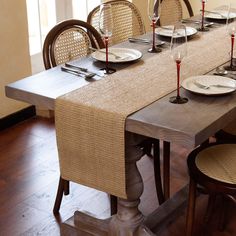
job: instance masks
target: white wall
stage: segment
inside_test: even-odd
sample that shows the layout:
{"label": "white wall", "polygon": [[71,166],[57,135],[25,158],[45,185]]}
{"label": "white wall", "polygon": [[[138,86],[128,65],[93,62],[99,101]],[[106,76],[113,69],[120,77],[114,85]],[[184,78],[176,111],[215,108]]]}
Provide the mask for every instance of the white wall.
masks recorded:
{"label": "white wall", "polygon": [[26,8],[26,4],[25,0],[1,0],[0,15],[0,37],[1,41],[0,52],[0,69],[1,73],[0,78],[0,119],[23,108],[30,105],[10,99],[5,96],[5,91],[4,86],[14,81],[18,80],[31,74],[28,43],[27,23]]}

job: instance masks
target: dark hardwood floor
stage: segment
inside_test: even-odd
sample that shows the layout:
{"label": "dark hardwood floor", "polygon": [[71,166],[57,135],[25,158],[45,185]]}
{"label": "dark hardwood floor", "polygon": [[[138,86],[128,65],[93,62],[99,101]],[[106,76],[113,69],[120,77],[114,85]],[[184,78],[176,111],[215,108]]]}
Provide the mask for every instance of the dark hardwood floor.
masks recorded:
{"label": "dark hardwood floor", "polygon": [[[53,120],[40,118],[32,118],[13,127],[0,132],[0,236],[29,235],[37,235],[54,236],[59,235],[59,227],[61,222],[72,216],[74,211],[78,209],[82,211],[88,212],[100,218],[105,218],[109,216],[109,199],[107,194],[73,183],[71,185],[71,194],[63,198],[60,216],[55,217],[52,212],[54,202],[58,183],[59,173],[59,169],[56,144],[55,131]],[[197,235],[208,235],[223,236],[236,235],[236,209],[235,205],[231,204],[229,214],[229,222],[224,232],[217,231],[217,217],[219,214],[220,205],[217,205],[215,211],[216,213],[211,222],[205,227],[203,227],[202,219],[205,211],[207,197],[202,195],[198,198],[197,207],[197,216],[195,230]],[[150,213],[156,208],[158,204],[155,192],[153,174],[153,164],[151,158],[145,157],[138,162],[139,168],[145,183],[145,188],[141,200],[140,210],[146,215]],[[172,146],[171,155],[171,194],[177,191],[188,182],[188,177],[186,169],[186,156],[189,151],[180,147]],[[161,231],[158,235],[165,236],[183,236],[185,233],[185,210],[184,208],[179,217]]]}

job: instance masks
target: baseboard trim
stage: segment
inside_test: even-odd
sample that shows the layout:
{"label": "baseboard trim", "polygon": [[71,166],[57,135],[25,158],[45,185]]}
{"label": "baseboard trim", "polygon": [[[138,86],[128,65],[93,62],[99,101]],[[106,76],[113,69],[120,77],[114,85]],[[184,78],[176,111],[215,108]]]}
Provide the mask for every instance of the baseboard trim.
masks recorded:
{"label": "baseboard trim", "polygon": [[32,117],[36,115],[36,111],[35,106],[30,106],[28,107],[23,109],[7,116],[5,117],[0,119],[0,131],[10,127],[16,124]]}

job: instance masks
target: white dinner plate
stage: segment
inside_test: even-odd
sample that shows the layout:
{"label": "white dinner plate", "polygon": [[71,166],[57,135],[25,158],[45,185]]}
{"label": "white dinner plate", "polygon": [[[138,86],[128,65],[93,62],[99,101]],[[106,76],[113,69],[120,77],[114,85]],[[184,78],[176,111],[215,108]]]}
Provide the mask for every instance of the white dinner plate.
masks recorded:
{"label": "white dinner plate", "polygon": [[[155,33],[158,35],[168,37],[172,37],[172,35],[174,27],[173,25],[166,25],[168,26],[160,27],[155,29]],[[186,26],[186,31],[187,37],[191,36],[197,33],[197,30],[196,29],[192,27]],[[183,37],[183,33],[181,29],[178,30],[180,31],[177,31],[176,37]]]}
{"label": "white dinner plate", "polygon": [[[124,48],[109,48],[108,51],[109,52],[108,57],[109,62],[116,63],[121,63],[134,61],[139,59],[142,57],[142,53],[139,51],[134,49]],[[101,49],[96,51],[91,54],[92,58],[93,58],[99,61],[105,62],[106,60],[106,56],[105,49]]]}
{"label": "white dinner plate", "polygon": [[[205,18],[220,20],[226,20],[227,18],[228,12],[225,10],[216,10],[212,11],[217,13],[205,13]],[[229,19],[236,18],[236,13],[232,12],[231,12],[229,16],[231,18]],[[218,13],[220,14],[215,14]]]}
{"label": "white dinner plate", "polygon": [[[226,77],[214,75],[204,75],[200,76],[196,76],[190,77],[186,79],[182,82],[182,87],[189,91],[199,94],[208,95],[208,96],[213,95],[221,95],[233,92],[236,90],[236,81],[232,79]],[[209,86],[209,88],[202,88],[205,86]]]}

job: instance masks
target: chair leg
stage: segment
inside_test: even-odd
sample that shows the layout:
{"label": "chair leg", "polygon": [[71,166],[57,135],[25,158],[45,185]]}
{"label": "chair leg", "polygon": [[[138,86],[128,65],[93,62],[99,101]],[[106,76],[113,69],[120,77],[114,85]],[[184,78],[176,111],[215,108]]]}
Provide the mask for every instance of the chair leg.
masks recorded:
{"label": "chair leg", "polygon": [[156,191],[159,203],[160,206],[164,201],[165,201],[163,191],[161,177],[160,159],[160,141],[158,140],[156,140],[153,142],[154,146],[153,144],[154,151],[153,149],[154,165],[154,171],[155,181]]}
{"label": "chair leg", "polygon": [[212,215],[216,199],[216,195],[212,194],[209,195],[209,196],[207,208],[206,213],[204,217],[204,222],[205,224],[209,223],[210,220]]}
{"label": "chair leg", "polygon": [[151,151],[152,153],[153,139],[148,139],[144,141],[142,145],[143,145],[143,153],[150,157],[152,157],[152,155]]}
{"label": "chair leg", "polygon": [[113,195],[110,195],[110,203],[111,215],[113,215],[117,213],[117,197]]}
{"label": "chair leg", "polygon": [[222,202],[221,213],[219,219],[218,230],[220,231],[224,231],[225,227],[226,229],[227,220],[228,204],[228,199],[226,197],[222,196]]}
{"label": "chair leg", "polygon": [[53,209],[53,213],[56,214],[58,214],[60,209],[61,204],[63,195],[63,193],[66,195],[70,194],[69,193],[69,181],[65,180],[61,177],[60,176],[59,182],[56,198]]}
{"label": "chair leg", "polygon": [[163,186],[164,196],[165,202],[168,198],[169,200],[170,192],[170,142],[164,141],[163,144]]}
{"label": "chair leg", "polygon": [[195,181],[191,178],[190,177],[189,190],[188,206],[187,210],[186,225],[186,236],[192,236],[193,234],[193,227],[195,211],[196,193],[196,185]]}
{"label": "chair leg", "polygon": [[69,181],[65,180],[63,181],[64,189],[63,188],[64,195],[69,195],[70,189],[69,185]]}

